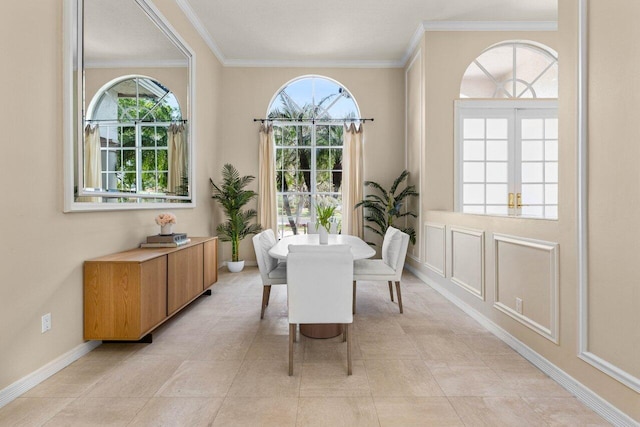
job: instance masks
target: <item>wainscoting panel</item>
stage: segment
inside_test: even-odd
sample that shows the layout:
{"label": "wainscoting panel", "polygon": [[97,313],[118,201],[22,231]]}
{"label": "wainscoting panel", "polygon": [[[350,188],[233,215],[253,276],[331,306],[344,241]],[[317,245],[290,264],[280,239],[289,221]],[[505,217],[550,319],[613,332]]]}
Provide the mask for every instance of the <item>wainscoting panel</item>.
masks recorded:
{"label": "wainscoting panel", "polygon": [[499,234],[494,234],[495,250],[495,299],[494,307],[540,334],[554,343],[558,344],[558,284],[559,280],[558,263],[558,244],[554,243]]}
{"label": "wainscoting panel", "polygon": [[485,300],[484,247],[484,232],[475,230],[465,229],[451,226],[451,281],[484,301]]}
{"label": "wainscoting panel", "polygon": [[424,226],[425,246],[425,265],[430,269],[443,277],[446,277],[446,227],[442,224],[430,223],[426,222]]}

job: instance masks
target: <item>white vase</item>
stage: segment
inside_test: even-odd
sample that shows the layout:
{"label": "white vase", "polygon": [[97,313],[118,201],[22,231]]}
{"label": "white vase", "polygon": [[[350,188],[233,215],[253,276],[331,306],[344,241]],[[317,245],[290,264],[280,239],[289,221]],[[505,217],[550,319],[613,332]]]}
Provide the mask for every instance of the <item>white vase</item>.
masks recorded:
{"label": "white vase", "polygon": [[319,225],[318,227],[319,243],[323,245],[328,244],[328,237],[329,233],[325,227]]}
{"label": "white vase", "polygon": [[163,235],[169,235],[173,234],[172,232],[172,228],[173,224],[167,224],[161,226],[160,234]]}
{"label": "white vase", "polygon": [[235,262],[231,261],[227,261],[227,267],[229,271],[233,273],[237,273],[242,271],[244,267],[244,260]]}

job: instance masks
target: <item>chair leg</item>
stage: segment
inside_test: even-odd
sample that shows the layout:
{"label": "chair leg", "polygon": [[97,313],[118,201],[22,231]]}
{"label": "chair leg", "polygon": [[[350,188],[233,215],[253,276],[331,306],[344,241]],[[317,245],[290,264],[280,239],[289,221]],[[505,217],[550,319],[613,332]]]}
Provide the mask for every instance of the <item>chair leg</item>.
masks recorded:
{"label": "chair leg", "polygon": [[268,304],[269,297],[270,295],[270,290],[271,286],[270,285],[267,285],[263,286],[263,295],[262,299],[261,316],[260,318],[262,319],[264,318],[264,314],[266,307]]}
{"label": "chair leg", "polygon": [[356,282],[354,279],[353,284],[353,290],[352,309],[352,313],[355,314],[356,314]]}
{"label": "chair leg", "polygon": [[392,285],[392,281],[388,281],[389,290],[390,294],[391,301],[394,302],[393,289]]}
{"label": "chair leg", "polygon": [[400,281],[396,281],[396,288],[397,296],[398,300],[399,310],[401,314],[403,313],[402,298],[401,296]]}
{"label": "chair leg", "polygon": [[294,324],[289,324],[289,368],[288,375],[291,376],[293,375],[293,361],[294,347],[293,342],[294,344],[294,338],[296,331],[296,325]]}
{"label": "chair leg", "polygon": [[345,324],[345,332],[347,339],[347,357],[348,371],[348,375],[352,375],[352,367],[351,346],[351,340],[352,342],[351,333],[351,324]]}

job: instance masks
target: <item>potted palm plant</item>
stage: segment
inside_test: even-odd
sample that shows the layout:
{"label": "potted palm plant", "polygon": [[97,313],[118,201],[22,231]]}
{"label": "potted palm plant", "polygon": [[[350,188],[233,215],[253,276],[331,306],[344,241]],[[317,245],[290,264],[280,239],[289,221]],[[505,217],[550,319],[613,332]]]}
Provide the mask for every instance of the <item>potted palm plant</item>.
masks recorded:
{"label": "potted palm plant", "polygon": [[250,220],[256,217],[257,213],[255,209],[242,209],[246,204],[257,196],[256,191],[244,189],[256,177],[249,175],[241,177],[236,168],[230,164],[224,164],[222,171],[223,182],[218,186],[211,178],[212,192],[212,198],[219,202],[228,220],[218,225],[217,230],[219,239],[224,242],[230,241],[232,245],[232,260],[226,264],[230,272],[242,271],[245,261],[239,259],[239,242],[249,235],[256,234],[262,230],[260,223],[250,224]]}
{"label": "potted palm plant", "polygon": [[[399,186],[407,179],[409,172],[405,169],[395,180],[388,191],[378,183],[371,181],[365,181],[364,185],[372,188],[378,192],[369,194],[364,199],[355,205],[354,209],[363,206],[365,210],[364,221],[370,222],[365,227],[383,238],[389,226],[393,226],[398,228],[409,235],[411,244],[415,244],[416,240],[416,233],[413,227],[399,227],[393,222],[396,219],[410,216],[416,218],[416,214],[407,210],[402,210],[406,202],[409,197],[417,197],[418,193],[415,189],[415,185],[409,185],[399,191]],[[375,246],[373,242],[368,242],[370,245]]]}

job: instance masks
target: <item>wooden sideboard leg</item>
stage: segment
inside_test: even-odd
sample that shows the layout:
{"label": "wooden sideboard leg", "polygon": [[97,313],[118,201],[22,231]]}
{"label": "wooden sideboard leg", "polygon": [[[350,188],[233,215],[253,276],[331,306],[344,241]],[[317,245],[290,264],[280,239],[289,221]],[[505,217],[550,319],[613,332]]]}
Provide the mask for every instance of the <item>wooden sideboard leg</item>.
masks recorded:
{"label": "wooden sideboard leg", "polygon": [[201,295],[202,297],[202,295],[206,295],[208,296],[212,295],[212,290],[210,289],[208,289],[204,291]]}
{"label": "wooden sideboard leg", "polygon": [[153,343],[152,334],[151,332],[143,337],[139,340],[102,340],[103,344],[116,343],[128,343],[132,344],[143,343]]}

